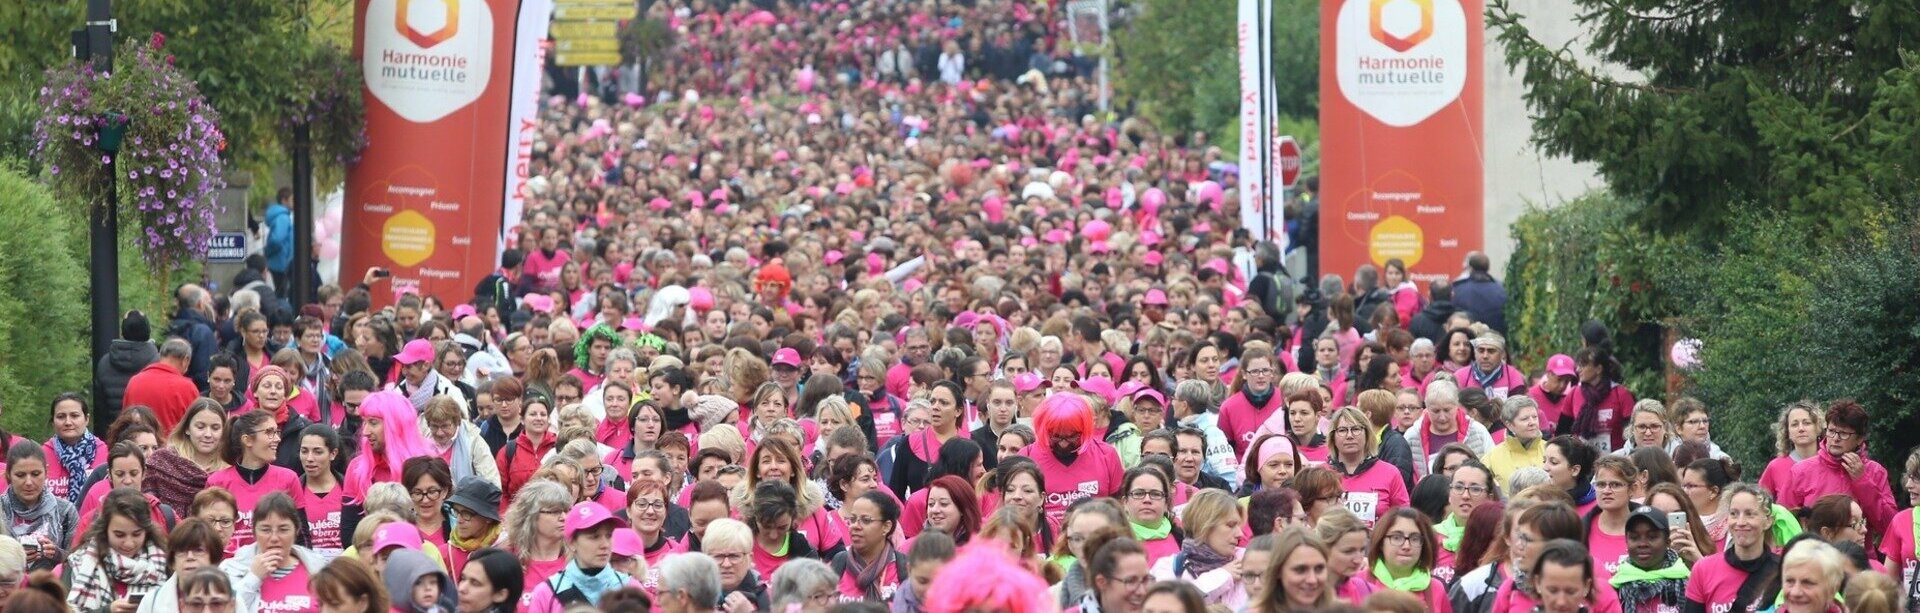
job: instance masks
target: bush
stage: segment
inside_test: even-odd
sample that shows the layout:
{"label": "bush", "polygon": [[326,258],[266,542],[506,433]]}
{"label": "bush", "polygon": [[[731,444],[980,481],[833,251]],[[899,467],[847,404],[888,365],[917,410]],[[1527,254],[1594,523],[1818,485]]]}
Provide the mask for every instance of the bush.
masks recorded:
{"label": "bush", "polygon": [[1898,216],[1868,215],[1859,222],[1868,229],[1844,244],[1824,248],[1808,239],[1804,228],[1781,219],[1743,220],[1699,290],[1719,299],[1700,301],[1701,310],[1692,323],[1702,341],[1702,368],[1694,377],[1697,394],[1717,410],[1714,439],[1752,472],[1777,454],[1770,428],[1780,408],[1793,400],[1810,399],[1823,405],[1837,398],[1855,398],[1874,417],[1869,436],[1869,454],[1898,475],[1906,450],[1920,442],[1920,433],[1896,426],[1911,421],[1920,377],[1920,305],[1914,290],[1920,286],[1920,234],[1912,214]]}
{"label": "bush", "polygon": [[1661,397],[1665,391],[1661,345],[1666,304],[1657,284],[1658,273],[1679,251],[1672,242],[1650,238],[1634,231],[1630,221],[1642,208],[1636,204],[1605,193],[1594,193],[1550,209],[1535,208],[1522,215],[1511,228],[1515,246],[1504,280],[1509,296],[1507,310],[1509,354],[1517,366],[1530,373],[1540,372],[1549,356],[1558,353],[1571,354],[1581,348],[1580,325],[1589,320],[1598,320],[1614,331],[1617,358],[1624,367],[1627,387],[1638,397]]}
{"label": "bush", "polygon": [[74,222],[77,206],[57,202],[48,189],[23,175],[16,167],[0,166],[0,211],[0,399],[9,409],[0,414],[0,425],[8,431],[44,439],[49,427],[45,414],[46,403],[61,391],[88,391],[92,375],[89,362],[87,276],[71,237],[84,235],[84,228]]}

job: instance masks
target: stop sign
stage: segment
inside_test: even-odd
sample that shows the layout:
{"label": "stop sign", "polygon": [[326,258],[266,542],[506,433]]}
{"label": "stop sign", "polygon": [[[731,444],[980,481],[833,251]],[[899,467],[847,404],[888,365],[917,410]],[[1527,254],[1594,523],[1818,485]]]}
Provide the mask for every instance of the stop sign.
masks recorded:
{"label": "stop sign", "polygon": [[1294,138],[1290,136],[1281,136],[1276,149],[1281,173],[1280,181],[1284,188],[1293,188],[1301,172],[1302,166],[1301,150]]}

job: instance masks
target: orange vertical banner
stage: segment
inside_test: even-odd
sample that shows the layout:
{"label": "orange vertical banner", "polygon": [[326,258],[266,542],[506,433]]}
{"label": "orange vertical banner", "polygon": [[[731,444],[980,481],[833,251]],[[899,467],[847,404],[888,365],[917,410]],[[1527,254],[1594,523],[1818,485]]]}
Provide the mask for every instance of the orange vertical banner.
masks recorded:
{"label": "orange vertical banner", "polygon": [[[450,303],[469,301],[475,283],[495,268],[508,171],[509,117],[521,0],[356,0],[354,45],[364,71],[368,142],[360,162],[348,172],[343,220],[341,277],[350,284],[370,265],[390,268],[395,291],[412,288]],[[395,295],[374,295],[376,305],[392,301]]]}
{"label": "orange vertical banner", "polygon": [[1322,0],[1321,111],[1320,252],[1321,272],[1339,274],[1350,281],[1354,270],[1363,263],[1381,265],[1394,258],[1404,260],[1414,278],[1423,282],[1458,276],[1466,253],[1481,249],[1483,238],[1484,158],[1483,131],[1483,6],[1479,0]]}

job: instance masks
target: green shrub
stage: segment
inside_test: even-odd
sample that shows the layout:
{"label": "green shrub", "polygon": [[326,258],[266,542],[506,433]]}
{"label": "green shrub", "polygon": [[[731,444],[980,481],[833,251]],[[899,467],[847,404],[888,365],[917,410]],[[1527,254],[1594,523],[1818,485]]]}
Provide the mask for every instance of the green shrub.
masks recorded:
{"label": "green shrub", "polygon": [[1920,433],[1909,428],[1920,383],[1920,268],[1920,238],[1910,214],[1867,216],[1857,221],[1868,229],[1841,245],[1823,248],[1806,238],[1805,228],[1782,220],[1742,220],[1701,288],[1700,311],[1691,324],[1703,341],[1702,368],[1694,377],[1695,390],[1715,411],[1715,439],[1743,465],[1754,471],[1777,454],[1770,428],[1782,405],[1806,398],[1824,404],[1838,398],[1856,398],[1874,419],[1869,435],[1870,455],[1898,475],[1907,451],[1920,441]]}
{"label": "green shrub", "polygon": [[46,403],[61,391],[88,391],[91,380],[88,333],[87,271],[75,254],[74,236],[84,235],[85,227],[76,227],[74,206],[56,201],[47,188],[21,174],[16,167],[0,165],[0,217],[0,398],[7,410],[0,414],[0,425],[8,431],[43,439],[47,432]]}
{"label": "green shrub", "polygon": [[1604,193],[1593,193],[1551,209],[1534,208],[1521,216],[1510,228],[1516,245],[1503,280],[1509,295],[1507,310],[1509,349],[1515,364],[1530,373],[1538,372],[1551,354],[1571,354],[1581,347],[1580,326],[1588,320],[1599,320],[1613,330],[1618,359],[1624,367],[1627,387],[1638,397],[1660,397],[1665,391],[1660,345],[1667,305],[1657,283],[1658,274],[1679,249],[1670,241],[1649,238],[1634,231],[1630,220],[1643,209],[1639,205]]}

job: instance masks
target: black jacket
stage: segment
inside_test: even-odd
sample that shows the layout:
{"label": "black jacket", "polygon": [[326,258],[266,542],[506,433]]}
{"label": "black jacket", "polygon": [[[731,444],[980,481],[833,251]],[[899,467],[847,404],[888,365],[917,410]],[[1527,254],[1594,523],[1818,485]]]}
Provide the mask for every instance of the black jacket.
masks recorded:
{"label": "black jacket", "polygon": [[1384,304],[1392,308],[1392,296],[1386,289],[1376,288],[1369,292],[1357,297],[1355,315],[1355,327],[1363,334],[1370,333],[1374,330],[1371,319],[1376,308]]}
{"label": "black jacket", "polygon": [[148,365],[159,360],[157,350],[152,343],[117,339],[112,341],[108,354],[102,356],[97,364],[94,384],[100,398],[104,399],[104,405],[96,407],[93,423],[99,434],[116,419],[120,412],[125,391],[131,377]]}
{"label": "black jacket", "polygon": [[1430,301],[1421,311],[1416,313],[1406,328],[1416,338],[1426,338],[1433,342],[1439,355],[1445,356],[1448,350],[1446,343],[1446,322],[1457,309],[1451,301]]}
{"label": "black jacket", "polygon": [[1415,485],[1415,474],[1413,460],[1410,448],[1404,437],[1404,433],[1389,427],[1382,432],[1376,454],[1380,459],[1393,465],[1399,470],[1410,493]]}
{"label": "black jacket", "polygon": [[168,336],[176,336],[188,341],[192,348],[192,354],[186,376],[193,380],[202,394],[208,392],[208,379],[211,357],[220,350],[212,322],[199,312],[191,310],[175,313],[166,332]]}

